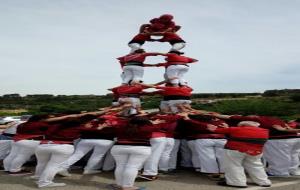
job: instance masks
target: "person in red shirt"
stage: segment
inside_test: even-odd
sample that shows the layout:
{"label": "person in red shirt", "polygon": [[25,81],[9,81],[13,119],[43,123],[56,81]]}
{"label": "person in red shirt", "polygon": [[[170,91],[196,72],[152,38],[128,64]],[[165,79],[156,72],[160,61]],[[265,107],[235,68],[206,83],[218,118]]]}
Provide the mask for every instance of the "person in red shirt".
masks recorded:
{"label": "person in red shirt", "polygon": [[269,180],[263,165],[261,161],[263,150],[263,146],[267,141],[269,137],[268,130],[257,127],[260,125],[258,122],[248,121],[241,121],[237,127],[221,128],[217,128],[214,126],[208,126],[208,129],[216,133],[227,134],[228,140],[225,146],[224,162],[225,180],[218,183],[220,185],[238,187],[243,188],[247,187],[247,178],[245,174],[246,170],[253,182],[260,186],[267,187],[271,187],[271,181]]}
{"label": "person in red shirt", "polygon": [[267,172],[271,176],[282,176],[287,177],[291,175],[296,175],[294,176],[300,175],[299,164],[300,137],[298,134],[300,131],[300,129],[295,129],[291,127],[284,121],[280,119],[275,117],[265,116],[241,116],[236,115],[232,116],[229,116],[229,119],[237,121],[246,120],[254,121],[260,123],[260,127],[269,130],[270,135],[270,139],[268,141],[265,145],[264,150],[264,156],[263,154],[264,159],[268,164]]}
{"label": "person in red shirt", "polygon": [[172,113],[178,113],[180,110],[177,108],[184,104],[191,104],[191,99],[190,101],[191,96],[191,92],[194,90],[188,86],[184,85],[176,86],[171,86],[167,84],[166,86],[155,86],[156,89],[159,89],[159,91],[155,92],[163,96],[163,102],[161,102],[161,106],[163,110],[168,111],[169,111]]}
{"label": "person in red shirt", "polygon": [[124,109],[122,115],[125,116],[133,115],[138,113],[141,107],[140,96],[142,95],[143,91],[143,90],[154,86],[150,85],[149,85],[133,81],[132,82],[131,80],[129,85],[125,84],[107,90],[113,91],[112,92],[119,97],[118,101],[120,105],[121,106],[128,103],[131,105],[129,108]]}
{"label": "person in red shirt", "polygon": [[158,130],[157,127],[152,124],[147,117],[143,116],[135,116],[130,119],[128,125],[124,126],[117,127],[116,130],[117,141],[111,150],[111,153],[114,158],[116,162],[115,177],[116,184],[112,186],[116,189],[126,190],[133,189],[139,189],[136,187],[134,187],[134,182],[139,170],[150,155],[151,151],[150,139],[153,132]]}
{"label": "person in red shirt", "polygon": [[218,134],[209,130],[208,127],[213,126],[217,128],[228,128],[228,125],[224,121],[219,119],[212,116],[204,115],[188,115],[184,118],[186,123],[184,126],[186,138],[189,146],[192,151],[192,161],[194,166],[196,170],[206,174],[214,178],[216,177],[220,177],[220,174],[225,172],[224,171],[223,157],[224,151],[224,146],[226,142],[226,138],[224,134]]}
{"label": "person in red shirt", "polygon": [[184,56],[180,55],[183,54],[177,51],[171,51],[170,53],[166,54],[165,54],[167,62],[163,63],[156,64],[156,66],[163,66],[166,68],[165,73],[165,75],[164,75],[167,81],[173,85],[178,85],[178,84],[182,85],[186,85],[187,83],[185,79],[183,78],[186,73],[188,72],[189,68],[189,64],[197,62],[198,60]]}
{"label": "person in red shirt", "polygon": [[[140,49],[143,44],[147,41],[169,42],[172,46],[172,47],[170,51],[176,50],[174,51],[178,51],[181,49],[185,47],[185,41],[178,35],[176,33],[180,28],[180,26],[174,25],[176,24],[172,21],[173,17],[172,15],[162,15],[161,17],[152,19],[149,24],[145,24],[140,27],[140,29],[139,34],[136,35],[128,44],[128,45],[131,49],[131,53],[138,49]],[[158,39],[154,39],[158,36],[162,38]]]}
{"label": "person in red shirt", "polygon": [[37,147],[40,143],[40,140],[44,138],[45,133],[49,128],[54,126],[49,124],[44,121],[45,119],[50,117],[50,115],[35,115],[30,118],[27,122],[22,124],[18,126],[16,134],[13,138],[14,142],[12,143],[12,147],[10,152],[8,156],[3,160],[4,169],[12,174],[27,174],[31,172],[22,169],[23,164],[25,164],[34,154]]}
{"label": "person in red shirt", "polygon": [[165,14],[163,15],[162,15],[158,18],[154,18],[150,20],[150,24],[143,24],[140,28],[140,33],[144,32],[146,33],[159,34],[167,32],[177,32],[181,27],[175,24],[176,23],[171,20],[173,20],[173,16],[169,14]]}
{"label": "person in red shirt", "polygon": [[[100,163],[104,156],[113,145],[114,143],[113,139],[115,138],[115,125],[121,122],[121,118],[116,117],[116,116],[111,114],[107,114],[102,116],[87,123],[80,129],[80,139],[76,146],[75,150],[71,157],[69,157],[66,161],[61,164],[61,167],[66,170],[68,168],[79,160],[89,152],[93,149],[93,153],[89,159],[86,166],[85,165],[83,174],[91,174],[100,173],[101,171],[99,170],[101,167]],[[123,122],[127,122],[123,118]]]}
{"label": "person in red shirt", "polygon": [[65,186],[65,183],[57,183],[53,182],[54,177],[58,172],[62,172],[60,166],[63,162],[67,160],[73,153],[74,149],[73,141],[80,137],[80,133],[81,125],[95,118],[95,115],[86,115],[81,117],[75,118],[68,118],[64,120],[60,120],[55,122],[55,127],[50,128],[46,132],[44,138],[41,142],[36,149],[35,154],[37,158],[37,164],[35,172],[35,175],[30,178],[38,179],[37,184],[39,188],[46,187],[54,187]]}
{"label": "person in red shirt", "polygon": [[151,56],[163,55],[165,54],[157,53],[147,53],[142,49],[137,49],[139,50],[135,50],[134,52],[122,57],[117,58],[119,61],[123,70],[122,75],[121,73],[122,82],[123,84],[127,84],[130,82],[128,81],[133,81],[138,82],[143,80],[144,71],[144,67],[152,67],[156,65],[146,64],[144,62],[146,58],[146,57]]}
{"label": "person in red shirt", "polygon": [[155,131],[152,135],[150,141],[152,153],[146,161],[144,165],[143,173],[138,177],[149,181],[157,180],[158,170],[159,169],[167,173],[169,169],[169,165],[170,155],[172,150],[174,146],[174,133],[177,123],[177,119],[181,119],[181,116],[173,114],[158,114],[151,117],[151,121],[158,122],[155,126],[159,127],[159,131]]}

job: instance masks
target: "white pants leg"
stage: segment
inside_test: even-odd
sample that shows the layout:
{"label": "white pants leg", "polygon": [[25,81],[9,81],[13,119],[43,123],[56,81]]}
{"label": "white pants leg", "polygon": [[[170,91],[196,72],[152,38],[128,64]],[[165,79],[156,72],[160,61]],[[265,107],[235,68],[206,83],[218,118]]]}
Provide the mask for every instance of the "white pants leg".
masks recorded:
{"label": "white pants leg", "polygon": [[157,138],[152,138],[150,139],[151,149],[151,154],[144,164],[144,168],[143,175],[157,175],[158,173],[158,168],[159,160],[165,147],[166,143],[166,138],[164,137],[161,137]]}
{"label": "white pants leg", "polygon": [[134,146],[120,145],[116,145],[112,148],[111,152],[113,156],[116,161],[116,166],[115,173],[116,183],[124,188],[129,187],[133,187],[135,179],[137,176],[139,168],[142,166],[151,153],[151,148],[146,146]]}
{"label": "white pants leg", "polygon": [[113,146],[114,142],[115,141],[110,140],[98,139],[90,139],[90,142],[94,144],[94,147],[93,152],[87,163],[87,164],[84,169],[85,170],[96,170],[101,168],[101,166],[100,164],[104,156],[107,152]]}
{"label": "white pants leg", "polygon": [[144,68],[141,66],[130,65],[128,66],[124,66],[123,69],[123,73],[124,71],[123,75],[125,76],[123,76],[124,80],[123,83],[127,83],[131,80],[135,81],[139,81],[143,79],[144,72]]}
{"label": "white pants leg", "polygon": [[137,50],[141,48],[142,45],[138,43],[131,43],[127,45],[131,48],[130,53],[132,53]]}
{"label": "white pants leg", "polygon": [[159,162],[159,169],[162,171],[167,171],[171,168],[169,168],[169,164],[171,153],[173,149],[175,142],[174,138],[168,138],[167,136],[166,140],[166,144],[164,149],[161,155]]}
{"label": "white pants leg", "polygon": [[15,147],[11,153],[11,155],[8,155],[4,160],[4,166],[6,171],[7,169],[11,172],[17,172],[21,170],[24,163],[26,163],[30,158],[30,157],[34,155],[35,151],[35,150],[40,143],[40,141],[32,140],[22,140],[20,141],[14,142],[12,146],[16,146]]}
{"label": "white pants leg", "polygon": [[81,139],[77,144],[75,147],[75,150],[73,154],[66,160],[62,163],[61,163],[60,167],[64,169],[67,169],[82,158],[90,151],[94,148],[92,144],[89,143],[88,139]]}
{"label": "white pants leg", "polygon": [[[193,167],[192,156],[193,158],[192,154],[192,151],[189,145],[188,146],[188,141],[184,139],[182,139],[180,143],[180,147],[181,159],[180,166],[190,168],[188,167]],[[200,167],[200,163],[199,166],[197,167]]]}
{"label": "white pants leg", "polygon": [[9,153],[11,149],[11,147],[13,140],[0,140],[0,160],[3,160]]}
{"label": "white pants leg", "polygon": [[[221,173],[221,170],[218,161],[217,156],[216,145],[218,145],[219,149],[224,147],[226,140],[224,139],[198,139],[194,141],[195,145],[194,146],[194,151],[196,151],[196,155],[198,156],[198,160],[200,163],[201,172],[206,173]],[[220,153],[221,150],[218,150],[219,155],[223,153]]]}
{"label": "white pants leg", "polygon": [[179,71],[178,75],[179,83],[182,85],[186,85],[187,81],[184,79],[184,75],[189,71],[189,67],[187,66],[182,67]]}
{"label": "white pants leg", "polygon": [[161,112],[166,112],[164,113],[169,112],[170,112],[170,109],[168,101],[161,101],[159,107]]}
{"label": "white pants leg", "polygon": [[133,78],[133,74],[132,70],[125,66],[124,68],[123,66],[123,71],[121,75],[122,83],[124,84],[128,84],[130,80],[134,79]]}
{"label": "white pants leg", "polygon": [[111,151],[110,149],[107,153],[103,162],[103,166],[102,170],[105,171],[110,171],[114,170],[115,166],[115,161],[112,155],[111,156]]}
{"label": "white pants leg", "polygon": [[178,113],[179,111],[177,106],[179,105],[186,104],[191,104],[191,100],[169,100],[168,103],[172,113]]}
{"label": "white pants leg", "polygon": [[3,161],[4,170],[7,171],[9,171],[11,166],[11,161],[12,163],[13,158],[17,157],[19,150],[19,146],[16,146],[15,143],[17,142],[12,142],[11,146],[11,150],[9,154],[7,155]]}
{"label": "white pants leg", "polygon": [[179,149],[180,144],[180,140],[179,139],[175,139],[174,146],[171,152],[171,155],[169,163],[169,168],[172,169],[176,169],[177,167],[177,157]]}
{"label": "white pants leg", "polygon": [[[44,170],[41,172],[38,184],[39,187],[43,187],[53,183],[53,180],[56,174],[60,169],[59,168],[60,164],[70,157],[74,150],[74,146],[73,145],[65,144],[42,144],[44,145],[39,145],[36,151],[36,157],[37,155],[38,162],[42,162],[49,161],[46,163],[42,163],[41,166],[44,166]],[[40,160],[38,159],[41,158]]]}
{"label": "white pants leg", "polygon": [[269,174],[279,176],[289,176],[289,169],[291,165],[291,154],[292,148],[291,143],[294,142],[290,139],[272,139],[267,141],[264,147],[263,154],[264,159],[268,162],[268,166],[267,170]]}
{"label": "white pants leg", "polygon": [[292,175],[298,174],[298,176],[300,172],[299,168],[300,162],[299,162],[300,146],[300,138],[295,138],[290,140],[293,140],[293,144],[291,152],[291,164],[289,169],[289,173]]}
{"label": "white pants leg", "polygon": [[224,163],[224,147],[227,141],[226,139],[215,139],[215,149],[217,161],[219,165],[220,173],[224,173],[224,166],[225,168]]}
{"label": "white pants leg", "polygon": [[196,150],[196,140],[190,140],[188,141],[187,142],[188,146],[191,151],[191,159],[192,165],[196,170],[201,168],[201,162],[199,154],[199,151]]}
{"label": "white pants leg", "polygon": [[247,186],[247,179],[244,171],[243,162],[244,158],[245,160],[246,154],[237,151],[225,149],[224,156],[224,163],[225,169],[224,167],[226,183],[229,185],[240,186]]}
{"label": "white pants leg", "polygon": [[262,156],[262,154],[255,156],[248,155],[246,154],[245,158],[243,161],[243,165],[245,169],[249,175],[253,182],[259,185],[271,185],[271,181],[269,180],[265,170],[263,164],[261,160]]}
{"label": "white pants leg", "polygon": [[181,65],[171,65],[167,67],[166,70],[166,76],[169,82],[173,84],[179,84],[179,74],[181,67],[184,67]]}
{"label": "white pants leg", "polygon": [[184,48],[185,47],[185,43],[184,42],[181,42],[173,44],[171,49],[169,50],[172,51],[178,51]]}

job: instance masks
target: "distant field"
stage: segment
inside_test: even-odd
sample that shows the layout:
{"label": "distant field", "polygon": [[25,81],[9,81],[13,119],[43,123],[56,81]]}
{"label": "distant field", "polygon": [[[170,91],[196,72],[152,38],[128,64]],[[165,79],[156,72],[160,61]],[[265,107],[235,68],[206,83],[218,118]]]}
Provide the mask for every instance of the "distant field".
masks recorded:
{"label": "distant field", "polygon": [[[193,103],[192,106],[197,109],[201,109],[218,112],[226,114],[237,114],[248,115],[252,114],[276,116],[286,119],[300,118],[300,90],[270,90],[263,93],[218,93],[194,94],[192,98]],[[82,111],[93,111],[111,104],[112,96],[110,95],[101,96],[91,95],[75,95],[71,96],[61,95],[56,96],[50,95],[29,95],[22,97],[17,94],[11,94],[0,97],[0,116],[9,115],[34,114],[51,113],[74,113]],[[145,109],[150,109],[157,108],[161,99],[161,96],[150,96],[142,98],[142,107]]]}

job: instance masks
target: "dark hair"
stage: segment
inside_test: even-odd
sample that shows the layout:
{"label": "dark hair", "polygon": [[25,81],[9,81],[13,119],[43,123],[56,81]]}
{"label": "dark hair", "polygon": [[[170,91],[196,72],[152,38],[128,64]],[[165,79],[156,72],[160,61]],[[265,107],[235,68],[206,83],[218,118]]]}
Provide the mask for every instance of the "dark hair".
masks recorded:
{"label": "dark hair", "polygon": [[206,122],[209,122],[213,120],[215,118],[213,116],[205,115],[189,115],[189,119],[190,118],[194,120]]}
{"label": "dark hair", "polygon": [[138,49],[133,52],[135,53],[145,53],[145,50],[143,49]]}
{"label": "dark hair", "polygon": [[42,114],[38,115],[34,115],[29,118],[28,121],[29,122],[41,121],[41,120],[49,118],[50,115],[48,114]]}
{"label": "dark hair", "polygon": [[138,129],[139,127],[147,125],[151,125],[152,124],[149,119],[148,117],[144,116],[136,116],[132,117],[129,121],[129,123],[126,129],[125,128],[125,133],[129,136],[135,137],[137,135]]}
{"label": "dark hair", "polygon": [[140,126],[147,125],[151,125],[151,123],[148,117],[146,116],[135,116],[131,118],[129,122],[129,125],[136,125]]}

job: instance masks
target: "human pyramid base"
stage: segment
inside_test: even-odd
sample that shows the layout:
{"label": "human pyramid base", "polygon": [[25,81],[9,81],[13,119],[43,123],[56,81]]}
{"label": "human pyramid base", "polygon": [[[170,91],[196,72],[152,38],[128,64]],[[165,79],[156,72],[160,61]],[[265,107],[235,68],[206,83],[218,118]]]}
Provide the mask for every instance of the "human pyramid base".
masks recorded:
{"label": "human pyramid base", "polygon": [[[246,172],[254,183],[263,187],[271,187],[271,182],[267,176],[281,176],[286,177],[300,174],[299,165],[300,139],[299,120],[288,123],[278,118],[266,116],[258,116],[226,115],[219,113],[193,109],[190,105],[192,88],[188,86],[184,76],[189,71],[189,64],[198,60],[181,55],[181,51],[185,46],[185,41],[176,33],[181,27],[175,24],[172,15],[166,14],[151,20],[149,24],[143,24],[140,28],[140,32],[128,43],[131,50],[129,54],[118,58],[122,68],[122,85],[109,89],[113,92],[114,100],[111,107],[103,108],[99,111],[67,115],[33,115],[29,120],[11,123],[1,136],[0,145],[0,157],[3,161],[4,171],[13,176],[32,173],[21,167],[35,155],[37,163],[34,173],[30,178],[35,181],[39,188],[64,186],[67,184],[52,182],[57,174],[67,177],[71,176],[69,168],[91,151],[92,152],[83,170],[83,175],[95,175],[103,171],[114,171],[115,177],[115,184],[109,184],[106,188],[118,190],[131,190],[144,189],[133,185],[137,177],[143,180],[152,181],[158,179],[159,172],[169,174],[180,168],[193,168],[194,172],[199,172],[215,180],[219,180],[219,185],[243,188],[247,187]],[[164,81],[154,84],[143,84],[144,67],[165,67]],[[163,97],[158,112],[149,112],[142,110],[140,96],[159,94]],[[167,53],[146,53],[141,46],[146,42],[169,42],[173,48]],[[167,62],[150,65],[143,63],[148,56],[164,56]],[[144,92],[148,88],[153,88],[158,90],[153,92]]]}

